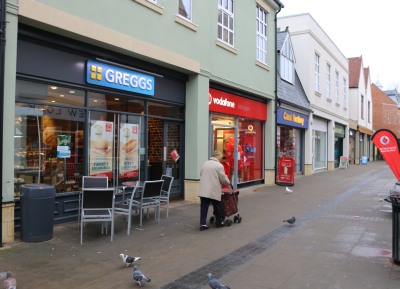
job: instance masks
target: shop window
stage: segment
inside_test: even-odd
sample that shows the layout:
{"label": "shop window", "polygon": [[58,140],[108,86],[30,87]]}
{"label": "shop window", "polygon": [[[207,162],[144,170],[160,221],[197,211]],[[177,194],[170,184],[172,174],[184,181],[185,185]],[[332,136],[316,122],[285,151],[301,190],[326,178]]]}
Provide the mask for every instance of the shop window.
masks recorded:
{"label": "shop window", "polygon": [[313,130],[314,136],[314,169],[325,169],[327,165],[327,141],[326,132],[321,131]]}
{"label": "shop window", "polygon": [[84,105],[85,94],[84,91],[71,88],[54,85],[43,84],[25,81],[21,80],[17,80],[16,91],[16,100],[27,101],[38,103],[58,105],[67,105],[72,106],[83,107]]}
{"label": "shop window", "polygon": [[151,116],[155,116],[172,118],[177,119],[183,119],[184,117],[184,107],[181,107],[164,104],[149,102],[148,107],[148,114]]}
{"label": "shop window", "polygon": [[238,156],[240,153],[240,159],[238,165],[239,179],[243,182],[257,180],[263,179],[263,154],[262,156],[263,148],[263,126],[261,121],[254,120],[250,119],[239,119],[239,137]]}
{"label": "shop window", "polygon": [[[238,139],[235,140],[235,127],[234,127],[236,120],[234,117],[218,115],[213,115],[212,119],[213,125],[213,149],[217,149],[223,152],[223,157],[222,162],[225,168],[225,172],[231,181],[233,182],[236,171],[238,178],[237,182],[240,183],[263,179],[263,154],[262,156],[263,148],[263,126],[261,121],[243,118],[238,119]],[[237,150],[235,154],[235,144],[237,146]],[[237,161],[237,167],[235,161]]]}
{"label": "shop window", "polygon": [[144,113],[144,101],[140,100],[133,99],[130,97],[122,96],[114,94],[106,94],[102,93],[88,92],[88,106],[92,108],[109,110],[142,114]]}
{"label": "shop window", "polygon": [[14,172],[15,196],[18,197],[21,184],[38,183],[48,183],[54,185],[57,192],[71,191],[80,189],[83,172],[84,124],[85,114],[84,110],[54,106],[16,103],[15,115],[15,119],[14,123],[15,127],[14,146],[15,152],[14,159],[15,163]]}

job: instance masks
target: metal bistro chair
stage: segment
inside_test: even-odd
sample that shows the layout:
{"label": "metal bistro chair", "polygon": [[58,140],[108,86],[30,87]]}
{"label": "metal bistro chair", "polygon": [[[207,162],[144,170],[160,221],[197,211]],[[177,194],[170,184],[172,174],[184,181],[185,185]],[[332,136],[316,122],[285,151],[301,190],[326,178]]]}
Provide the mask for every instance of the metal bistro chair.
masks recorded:
{"label": "metal bistro chair", "polygon": [[[82,191],[87,188],[108,188],[108,177],[100,176],[83,176],[82,179]],[[81,204],[82,193],[80,194],[79,195],[79,202],[78,221],[78,225],[80,224]]]}
{"label": "metal bistro chair", "polygon": [[85,223],[90,222],[101,222],[102,224],[101,231],[102,235],[105,227],[107,235],[107,231],[108,223],[111,223],[111,241],[113,241],[114,229],[114,215],[115,193],[115,188],[105,188],[87,188],[82,190],[81,210],[80,221],[80,227],[81,233],[80,237],[81,245],[83,242],[83,230]]}
{"label": "metal bistro chair", "polygon": [[169,202],[172,184],[174,179],[175,178],[170,176],[164,175],[162,175],[161,179],[164,180],[164,181],[161,192],[160,199],[160,203],[165,202],[167,206],[167,211],[166,215],[168,219],[169,213]]}
{"label": "metal bistro chair", "polygon": [[138,186],[133,187],[133,190],[130,197],[126,199],[124,199],[120,202],[115,203],[115,207],[114,212],[116,214],[122,215],[127,217],[128,225],[127,231],[127,235],[130,235],[131,227],[132,215],[132,211],[133,201],[134,199],[138,200],[138,193],[137,193],[141,187],[137,185]]}
{"label": "metal bistro chair", "polygon": [[157,221],[158,223],[160,220],[160,197],[162,186],[164,182],[163,180],[157,180],[153,181],[148,181],[144,182],[144,183],[140,199],[131,198],[132,206],[139,210],[140,220],[140,226],[142,226],[142,222],[143,210],[147,208],[147,217],[149,217],[149,211],[148,209],[154,207]]}

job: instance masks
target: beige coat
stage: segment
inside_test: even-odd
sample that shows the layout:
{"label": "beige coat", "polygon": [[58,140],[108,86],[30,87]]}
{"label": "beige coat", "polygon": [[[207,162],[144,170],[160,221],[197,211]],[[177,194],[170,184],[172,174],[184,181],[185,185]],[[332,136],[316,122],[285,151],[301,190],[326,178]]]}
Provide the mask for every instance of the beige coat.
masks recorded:
{"label": "beige coat", "polygon": [[223,165],[219,162],[217,158],[212,157],[204,163],[200,173],[200,178],[199,197],[204,197],[213,199],[221,201],[221,184],[230,184],[230,182],[224,171]]}

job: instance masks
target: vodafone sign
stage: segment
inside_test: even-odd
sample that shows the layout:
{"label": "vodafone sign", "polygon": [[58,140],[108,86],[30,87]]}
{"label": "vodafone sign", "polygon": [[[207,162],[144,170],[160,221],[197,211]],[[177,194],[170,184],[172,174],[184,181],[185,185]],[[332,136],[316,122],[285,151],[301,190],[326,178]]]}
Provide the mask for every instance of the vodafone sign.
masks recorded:
{"label": "vodafone sign", "polygon": [[245,98],[237,95],[210,88],[209,93],[209,111],[216,112],[238,116],[267,121],[267,104]]}

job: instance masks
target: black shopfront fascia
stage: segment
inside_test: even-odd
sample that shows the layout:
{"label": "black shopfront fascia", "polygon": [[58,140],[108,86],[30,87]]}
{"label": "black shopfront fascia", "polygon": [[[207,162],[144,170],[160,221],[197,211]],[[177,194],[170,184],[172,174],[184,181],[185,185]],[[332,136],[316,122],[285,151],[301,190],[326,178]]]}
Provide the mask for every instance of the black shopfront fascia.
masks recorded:
{"label": "black shopfront fascia", "polygon": [[[18,38],[17,61],[17,78],[22,79],[43,82],[52,82],[89,90],[113,92],[128,95],[138,99],[153,101],[181,106],[185,106],[185,99],[187,75],[147,62],[98,47],[39,30],[28,26],[20,25]],[[155,85],[154,96],[146,96],[115,90],[105,89],[87,83],[85,77],[85,66],[88,59],[96,60],[103,59],[129,67],[133,70],[138,69],[145,73],[153,74],[155,78]],[[73,193],[63,193],[57,194],[55,205],[55,223],[62,223],[74,220],[77,216],[78,192]],[[19,231],[20,223],[20,201],[15,202],[15,228]],[[66,210],[65,203],[69,206]],[[71,213],[65,213],[68,209]]]}

